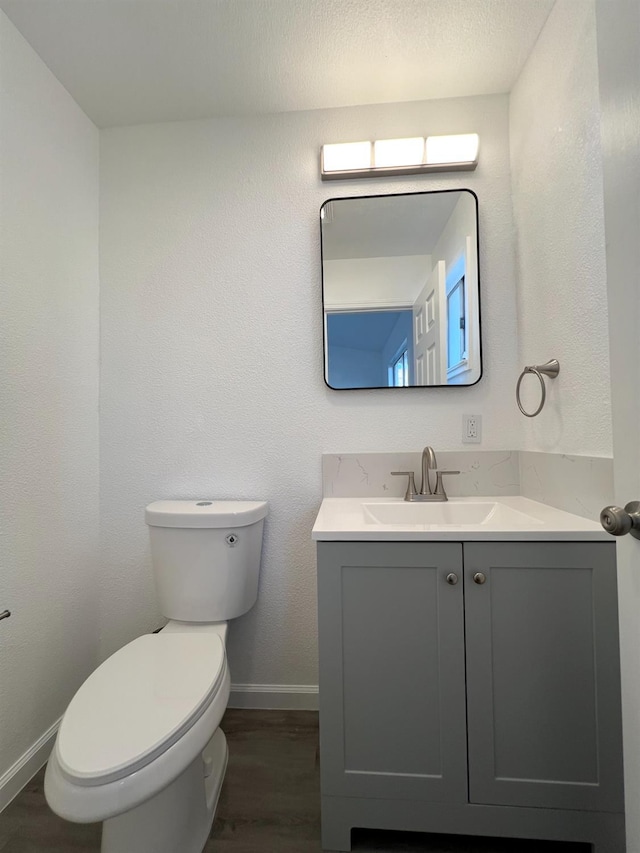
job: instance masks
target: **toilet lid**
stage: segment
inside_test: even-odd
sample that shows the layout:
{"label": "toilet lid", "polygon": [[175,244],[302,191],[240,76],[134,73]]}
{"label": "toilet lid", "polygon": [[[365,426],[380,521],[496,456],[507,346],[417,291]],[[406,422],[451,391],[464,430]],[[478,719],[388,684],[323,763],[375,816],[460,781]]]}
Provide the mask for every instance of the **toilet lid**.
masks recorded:
{"label": "toilet lid", "polygon": [[113,781],[140,769],[165,751],[187,731],[211,703],[223,681],[225,669],[225,649],[218,634],[160,633],[139,637],[107,659],[84,683],[73,698],[62,720],[56,743],[56,755],[62,771],[77,784],[94,785]]}

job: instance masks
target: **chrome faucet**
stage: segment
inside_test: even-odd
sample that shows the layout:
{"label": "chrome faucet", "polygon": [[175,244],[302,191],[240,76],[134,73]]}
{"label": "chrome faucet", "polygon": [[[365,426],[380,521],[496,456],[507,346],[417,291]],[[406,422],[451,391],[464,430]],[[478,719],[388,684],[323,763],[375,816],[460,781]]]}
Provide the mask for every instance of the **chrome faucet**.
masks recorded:
{"label": "chrome faucet", "polygon": [[421,496],[434,494],[433,493],[430,480],[430,470],[437,470],[437,463],[435,453],[431,446],[427,446],[423,449],[421,465],[422,469],[422,483],[420,491]]}
{"label": "chrome faucet", "polygon": [[[427,446],[423,449],[421,462],[422,472],[422,482],[419,494],[415,486],[415,477],[414,472],[404,471],[391,472],[393,476],[403,475],[408,476],[408,482],[404,500],[410,502],[443,502],[448,500],[443,484],[442,476],[459,474],[460,471],[438,469],[435,453],[431,446]],[[430,470],[435,470],[436,478],[435,491],[431,488]]]}

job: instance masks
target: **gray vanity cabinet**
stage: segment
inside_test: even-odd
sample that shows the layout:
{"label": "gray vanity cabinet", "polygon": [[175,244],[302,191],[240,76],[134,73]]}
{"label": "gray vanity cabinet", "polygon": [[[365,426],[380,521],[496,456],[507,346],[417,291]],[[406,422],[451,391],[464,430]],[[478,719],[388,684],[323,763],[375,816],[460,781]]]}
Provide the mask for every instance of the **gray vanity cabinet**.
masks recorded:
{"label": "gray vanity cabinet", "polygon": [[599,851],[624,852],[621,729],[615,546],[605,542],[336,542],[318,541],[320,684],[320,725],[323,849],[350,850],[350,829],[362,827],[588,841]]}
{"label": "gray vanity cabinet", "polygon": [[[427,551],[421,543],[321,543],[319,557],[321,767],[323,791],[334,795],[458,801],[466,798],[466,724],[464,684],[464,630],[462,564],[462,546],[458,543],[434,543]],[[450,585],[442,578],[454,573],[459,582]]]}
{"label": "gray vanity cabinet", "polygon": [[[476,803],[612,811],[622,811],[620,689],[614,547],[606,543],[469,543],[465,543],[465,606],[469,759],[469,799]],[[478,585],[472,578],[482,572],[487,582]]]}

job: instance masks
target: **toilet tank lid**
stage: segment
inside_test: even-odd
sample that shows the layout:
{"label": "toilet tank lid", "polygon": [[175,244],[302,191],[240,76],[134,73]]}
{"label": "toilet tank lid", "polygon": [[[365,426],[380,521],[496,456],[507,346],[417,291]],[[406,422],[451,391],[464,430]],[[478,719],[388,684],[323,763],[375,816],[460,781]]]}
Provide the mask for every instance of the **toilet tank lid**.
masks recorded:
{"label": "toilet tank lid", "polygon": [[219,528],[247,526],[265,518],[268,512],[268,503],[264,501],[254,501],[218,500],[200,499],[202,500],[174,500],[153,502],[146,507],[145,520],[148,526],[186,528]]}

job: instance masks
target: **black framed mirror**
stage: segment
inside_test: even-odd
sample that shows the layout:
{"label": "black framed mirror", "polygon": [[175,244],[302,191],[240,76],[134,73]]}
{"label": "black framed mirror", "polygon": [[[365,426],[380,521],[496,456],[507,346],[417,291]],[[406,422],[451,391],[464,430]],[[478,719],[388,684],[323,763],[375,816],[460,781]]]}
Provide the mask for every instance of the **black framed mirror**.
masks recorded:
{"label": "black framed mirror", "polygon": [[469,189],[327,199],[320,210],[322,262],[324,339],[324,380],[330,388],[341,389],[463,386],[476,384],[482,376],[481,346],[480,293],[477,196]]}

